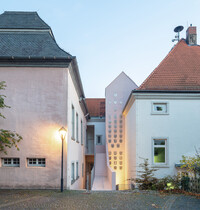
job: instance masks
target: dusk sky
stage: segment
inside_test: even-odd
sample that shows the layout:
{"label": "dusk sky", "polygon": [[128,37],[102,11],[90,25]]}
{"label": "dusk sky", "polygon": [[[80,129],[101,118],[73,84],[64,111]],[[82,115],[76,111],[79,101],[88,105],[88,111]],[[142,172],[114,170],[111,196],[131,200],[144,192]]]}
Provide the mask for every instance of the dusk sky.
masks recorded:
{"label": "dusk sky", "polygon": [[52,29],[57,42],[60,47],[74,56],[76,56],[86,97],[104,97],[105,87],[116,77],[123,71],[139,86],[162,60],[175,44],[171,41],[175,35],[173,31],[176,26],[183,25],[184,29],[181,33],[181,38],[185,38],[185,32],[190,23],[197,27],[198,45],[200,42],[199,38],[200,36],[200,0],[142,0],[138,1],[132,0],[58,0],[17,0],[1,0],[1,14],[5,11],[37,11],[39,15]]}

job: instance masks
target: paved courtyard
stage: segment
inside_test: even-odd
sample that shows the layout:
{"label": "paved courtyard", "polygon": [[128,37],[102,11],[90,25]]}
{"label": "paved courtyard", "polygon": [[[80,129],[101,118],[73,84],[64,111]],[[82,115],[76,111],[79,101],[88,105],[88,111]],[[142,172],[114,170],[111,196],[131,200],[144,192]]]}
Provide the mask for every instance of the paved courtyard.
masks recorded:
{"label": "paved courtyard", "polygon": [[196,210],[200,209],[200,199],[198,199],[194,196],[189,196],[174,194],[163,195],[155,192],[97,192],[75,191],[65,191],[61,194],[59,191],[47,190],[0,190],[0,209],[41,209],[68,209],[72,210],[74,209],[78,210],[83,209],[87,210],[94,209],[135,209],[178,209],[182,210],[187,209],[192,210]]}

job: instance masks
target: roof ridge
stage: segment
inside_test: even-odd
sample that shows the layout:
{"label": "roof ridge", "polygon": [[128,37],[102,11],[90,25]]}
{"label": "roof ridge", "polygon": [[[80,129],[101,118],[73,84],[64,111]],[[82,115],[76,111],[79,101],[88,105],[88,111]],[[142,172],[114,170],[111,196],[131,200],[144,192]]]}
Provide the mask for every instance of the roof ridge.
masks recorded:
{"label": "roof ridge", "polygon": [[35,11],[4,11],[3,15],[5,13],[10,13],[14,14],[12,13],[19,14],[28,14],[33,13],[31,14],[35,13],[33,14],[39,14]]}
{"label": "roof ridge", "polygon": [[131,82],[137,86],[135,82],[123,71],[115,77],[106,87],[105,89],[107,89],[113,82],[114,84],[114,80],[115,82],[120,76],[120,75],[124,74]]}
{"label": "roof ridge", "polygon": [[158,68],[159,68],[162,63],[166,61],[167,58],[168,60],[168,58],[172,53],[173,52],[177,49],[181,42],[185,41],[186,40],[182,38],[169,52],[165,57],[159,64],[149,75],[137,89],[138,90],[142,89],[145,83],[150,79],[151,79],[151,78],[155,73]]}

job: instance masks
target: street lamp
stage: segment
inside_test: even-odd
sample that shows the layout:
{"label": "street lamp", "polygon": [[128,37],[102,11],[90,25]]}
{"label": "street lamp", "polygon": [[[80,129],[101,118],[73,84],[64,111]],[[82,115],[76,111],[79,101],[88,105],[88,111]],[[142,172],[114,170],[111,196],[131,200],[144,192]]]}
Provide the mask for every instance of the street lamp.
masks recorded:
{"label": "street lamp", "polygon": [[64,127],[63,127],[59,129],[59,133],[62,141],[62,148],[61,163],[61,192],[63,192],[63,144],[67,131]]}

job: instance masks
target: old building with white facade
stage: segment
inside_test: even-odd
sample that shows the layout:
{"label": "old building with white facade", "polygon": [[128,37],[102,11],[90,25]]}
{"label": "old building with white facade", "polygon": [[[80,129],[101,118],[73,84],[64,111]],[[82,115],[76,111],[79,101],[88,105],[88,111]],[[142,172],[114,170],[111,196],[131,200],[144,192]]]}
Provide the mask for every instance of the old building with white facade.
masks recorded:
{"label": "old building with white facade", "polygon": [[67,133],[64,142],[63,161],[64,189],[116,190],[114,189],[126,189],[130,187],[128,179],[138,177],[138,165],[147,157],[151,166],[158,169],[155,176],[160,177],[177,174],[177,170],[175,166],[180,160],[183,155],[194,153],[194,147],[200,147],[200,138],[198,133],[200,117],[200,48],[196,42],[196,27],[189,26],[186,39],[181,39],[159,65],[139,87],[123,72],[105,88],[105,98],[85,98],[76,58],[63,50],[57,44],[51,28],[34,12],[4,12],[0,17],[0,81],[5,81],[7,86],[1,94],[6,95],[5,103],[12,108],[3,110],[6,119],[1,119],[1,128],[16,131],[24,138],[19,144],[20,152],[14,148],[8,149],[8,154],[0,153],[0,188],[21,188],[56,189],[61,187],[61,150],[62,142],[58,132],[61,127],[66,127]]}
{"label": "old building with white facade", "polygon": [[186,39],[181,39],[158,66],[143,83],[137,90],[133,90],[125,107],[123,113],[125,115],[126,131],[126,135],[125,139],[127,147],[126,152],[126,161],[127,165],[126,172],[126,178],[133,178],[138,175],[136,167],[144,160],[141,158],[148,158],[151,167],[159,169],[155,173],[158,178],[170,175],[175,175],[177,171],[175,165],[179,163],[183,155],[190,155],[195,153],[195,148],[200,148],[200,137],[198,132],[199,128],[200,114],[200,48],[196,42],[196,27],[190,26],[187,31]]}

